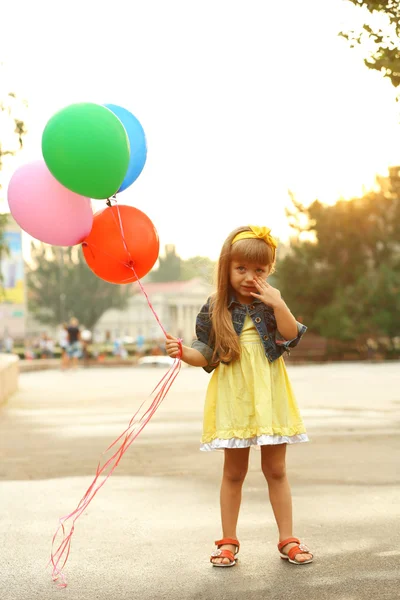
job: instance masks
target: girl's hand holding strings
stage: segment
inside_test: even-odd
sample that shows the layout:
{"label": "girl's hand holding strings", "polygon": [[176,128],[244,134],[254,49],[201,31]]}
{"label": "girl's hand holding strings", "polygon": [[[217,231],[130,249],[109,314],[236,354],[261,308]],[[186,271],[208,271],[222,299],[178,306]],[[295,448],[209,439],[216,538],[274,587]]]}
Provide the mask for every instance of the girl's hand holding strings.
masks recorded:
{"label": "girl's hand holding strings", "polygon": [[169,334],[167,334],[167,337],[165,345],[166,351],[169,356],[173,358],[176,358],[179,354],[180,347],[178,338],[176,338]]}
{"label": "girl's hand holding strings", "polygon": [[273,287],[268,283],[264,280],[259,277],[255,276],[253,280],[258,293],[251,292],[252,296],[260,300],[265,304],[270,306],[273,308],[277,307],[282,302],[281,294],[279,290]]}

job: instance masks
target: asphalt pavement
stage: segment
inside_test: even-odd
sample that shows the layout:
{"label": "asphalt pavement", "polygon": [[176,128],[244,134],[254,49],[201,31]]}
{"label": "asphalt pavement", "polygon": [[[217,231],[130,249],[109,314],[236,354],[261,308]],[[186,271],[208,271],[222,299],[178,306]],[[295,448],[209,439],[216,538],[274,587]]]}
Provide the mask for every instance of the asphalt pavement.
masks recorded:
{"label": "asphalt pavement", "polygon": [[149,394],[166,370],[161,368],[79,369],[71,372],[51,371],[21,374],[19,391],[0,410],[0,600],[27,600],[63,598],[70,600],[173,600],[177,599],[200,600],[286,600],[302,598],[322,600],[400,599],[400,363],[363,363],[291,366],[287,367],[312,442],[288,448],[288,470],[294,501],[295,533],[315,552],[315,563],[298,568],[278,559],[276,527],[268,500],[267,486],[260,471],[260,451],[252,449],[248,476],[245,482],[238,534],[241,544],[239,565],[231,569],[214,569],[208,561],[214,540],[221,535],[219,517],[219,489],[223,452],[203,453],[199,451],[204,394],[209,376],[201,369],[183,368],[163,404],[121,460],[117,468],[76,522],[71,551],[66,567],[68,586],[62,590],[52,581],[49,560],[52,538],[60,517],[73,511],[93,480],[98,462],[111,441],[122,433],[142,401],[149,402]]}

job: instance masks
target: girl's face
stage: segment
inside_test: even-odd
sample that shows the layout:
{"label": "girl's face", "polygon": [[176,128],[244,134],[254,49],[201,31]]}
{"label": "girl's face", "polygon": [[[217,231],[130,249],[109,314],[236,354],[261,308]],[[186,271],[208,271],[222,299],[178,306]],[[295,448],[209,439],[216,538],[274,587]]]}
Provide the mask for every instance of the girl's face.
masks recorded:
{"label": "girl's face", "polygon": [[232,260],[230,267],[230,282],[233,289],[235,291],[237,300],[243,304],[249,304],[254,301],[254,297],[251,294],[251,292],[258,293],[254,283],[254,277],[257,276],[266,280],[270,271],[269,265],[263,265],[236,260]]}

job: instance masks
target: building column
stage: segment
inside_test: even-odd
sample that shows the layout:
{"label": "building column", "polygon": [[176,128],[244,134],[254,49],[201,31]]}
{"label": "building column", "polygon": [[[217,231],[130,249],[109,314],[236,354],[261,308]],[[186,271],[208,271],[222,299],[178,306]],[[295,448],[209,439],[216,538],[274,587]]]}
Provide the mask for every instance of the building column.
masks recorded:
{"label": "building column", "polygon": [[179,337],[183,337],[184,335],[184,308],[182,305],[178,305],[177,308],[177,336]]}

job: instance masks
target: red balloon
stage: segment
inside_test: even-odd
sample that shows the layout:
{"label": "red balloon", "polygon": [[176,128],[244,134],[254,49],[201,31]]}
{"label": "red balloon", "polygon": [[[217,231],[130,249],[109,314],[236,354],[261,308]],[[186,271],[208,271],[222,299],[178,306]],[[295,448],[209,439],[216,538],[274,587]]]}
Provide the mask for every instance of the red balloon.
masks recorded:
{"label": "red balloon", "polygon": [[146,214],[136,208],[124,205],[113,205],[95,214],[91,232],[82,244],[84,256],[89,267],[99,277],[109,282],[119,284],[133,282],[145,276],[155,264],[159,253],[159,240],[157,232],[152,222]]}

